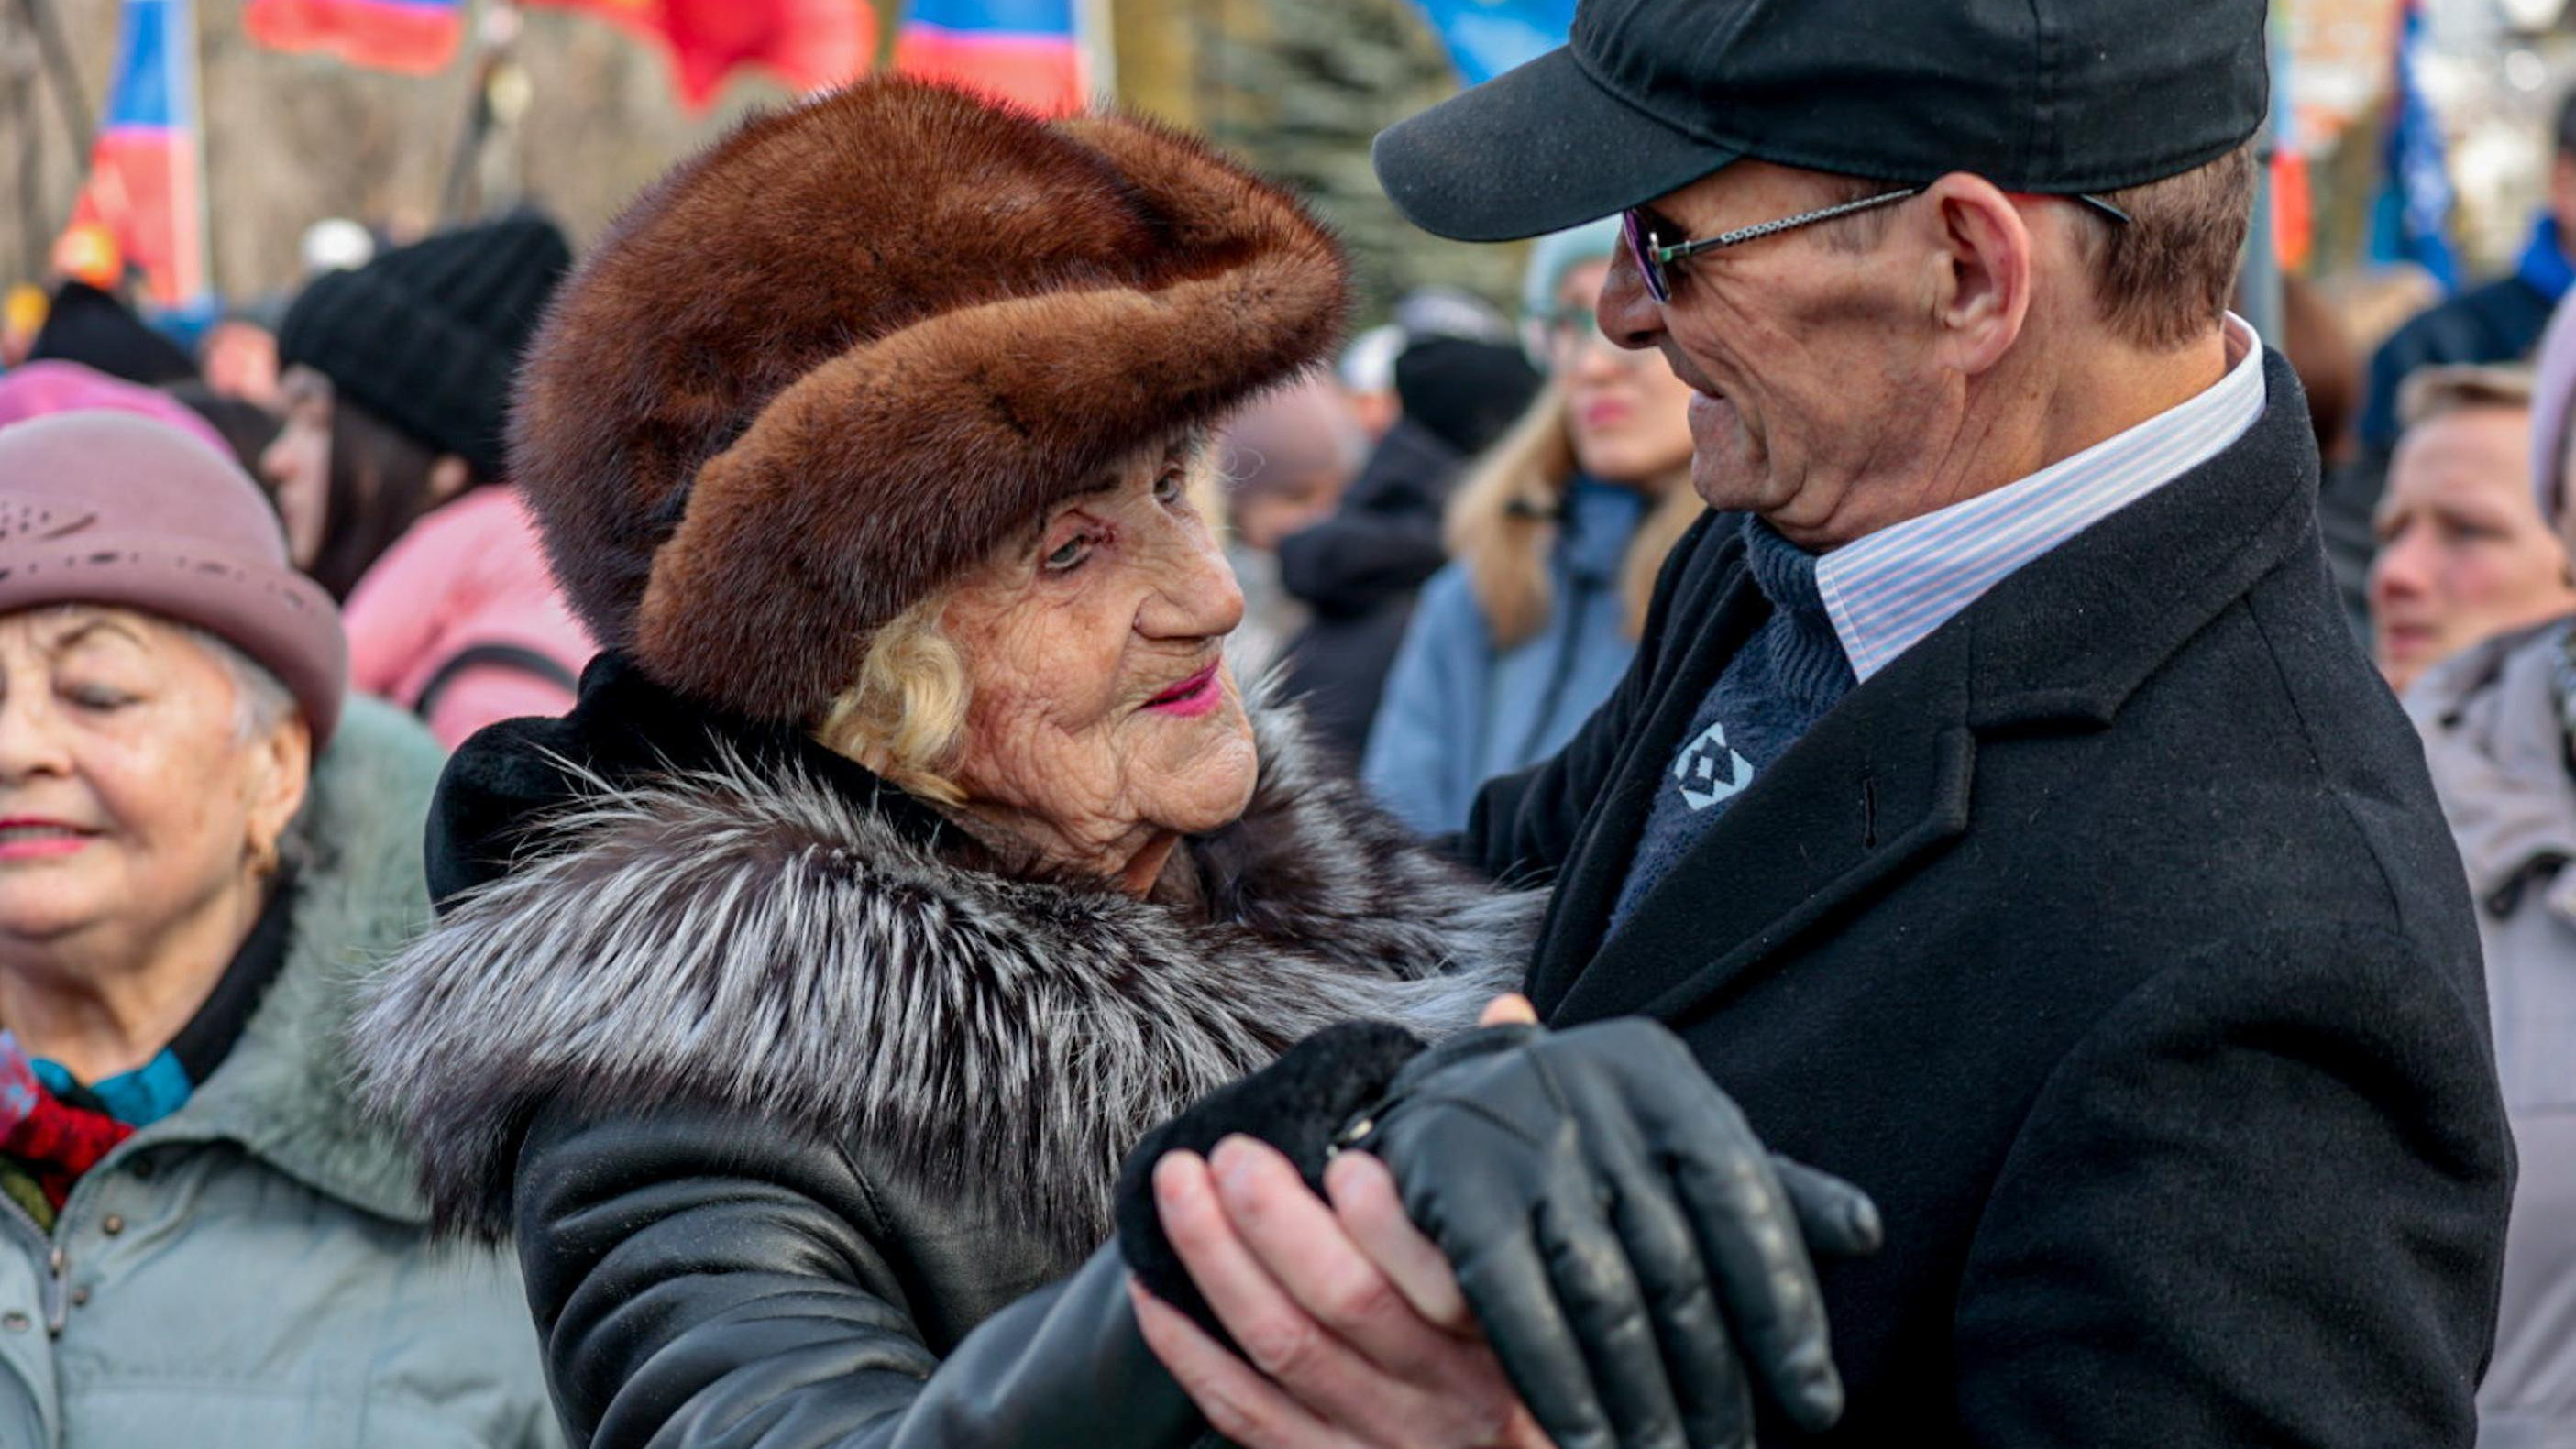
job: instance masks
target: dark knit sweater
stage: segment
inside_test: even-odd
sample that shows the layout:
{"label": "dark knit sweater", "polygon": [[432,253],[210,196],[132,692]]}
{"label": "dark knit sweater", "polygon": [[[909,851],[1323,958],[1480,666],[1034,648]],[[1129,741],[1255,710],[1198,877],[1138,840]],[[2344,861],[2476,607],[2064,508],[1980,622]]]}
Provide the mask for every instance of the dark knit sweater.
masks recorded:
{"label": "dark knit sweater", "polygon": [[1856,678],[1819,592],[1815,559],[1758,518],[1744,516],[1748,568],[1773,612],[1731,660],[1700,707],[1649,816],[1611,919],[1613,931],[1683,857],[1759,773],[1779,758],[1855,685]]}

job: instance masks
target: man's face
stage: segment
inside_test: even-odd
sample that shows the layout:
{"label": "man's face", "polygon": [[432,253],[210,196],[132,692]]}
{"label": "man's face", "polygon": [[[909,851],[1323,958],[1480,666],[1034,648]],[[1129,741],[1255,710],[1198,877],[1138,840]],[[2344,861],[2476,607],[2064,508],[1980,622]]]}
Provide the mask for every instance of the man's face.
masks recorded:
{"label": "man's face", "polygon": [[2470,407],[2438,415],[2408,430],[2398,446],[2375,521],[2379,547],[2368,578],[2376,660],[2393,688],[2403,691],[2429,666],[2483,639],[2558,616],[2576,606],[2565,549],[2540,516],[2528,472],[2529,413],[2521,408]]}
{"label": "man's face", "polygon": [[[1924,510],[1919,496],[1909,505],[1909,479],[1921,465],[1946,393],[1932,350],[1933,277],[1893,241],[1858,250],[1825,228],[1807,228],[1693,256],[1673,268],[1672,302],[1660,307],[1649,296],[1633,261],[1622,255],[1604,284],[1599,305],[1602,331],[1625,346],[1658,348],[1695,395],[1690,403],[1694,488],[1712,507],[1760,513],[1794,541],[1809,547],[1832,547]],[[1640,208],[1665,244],[1802,213],[1841,199],[1814,175],[1746,160]]]}

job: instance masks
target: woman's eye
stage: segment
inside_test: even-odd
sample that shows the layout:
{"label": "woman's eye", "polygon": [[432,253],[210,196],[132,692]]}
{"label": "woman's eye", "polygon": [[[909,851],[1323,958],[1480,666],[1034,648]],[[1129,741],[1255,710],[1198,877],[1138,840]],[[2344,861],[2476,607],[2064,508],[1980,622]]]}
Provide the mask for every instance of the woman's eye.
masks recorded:
{"label": "woman's eye", "polygon": [[1180,500],[1186,493],[1186,478],[1180,470],[1176,469],[1167,472],[1157,480],[1154,492],[1158,501],[1168,504]]}
{"label": "woman's eye", "polygon": [[1087,555],[1092,545],[1092,540],[1086,535],[1076,535],[1045,557],[1044,566],[1051,573],[1066,572],[1079,565]]}
{"label": "woman's eye", "polygon": [[134,702],[133,696],[111,687],[98,685],[74,685],[65,690],[66,695],[74,705],[85,710],[100,711],[112,710]]}

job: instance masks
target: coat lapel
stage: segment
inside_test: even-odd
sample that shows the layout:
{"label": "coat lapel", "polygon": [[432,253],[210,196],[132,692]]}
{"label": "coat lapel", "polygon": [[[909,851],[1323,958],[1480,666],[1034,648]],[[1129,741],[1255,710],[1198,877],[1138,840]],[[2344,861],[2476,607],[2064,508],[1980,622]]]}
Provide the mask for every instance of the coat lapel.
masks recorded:
{"label": "coat lapel", "polygon": [[[1550,1015],[1559,1026],[1624,1014],[1670,1015],[1707,1002],[1793,937],[1856,906],[1872,888],[1895,877],[1967,829],[1977,739],[1967,723],[1967,680],[1951,656],[1964,653],[1965,636],[1953,635],[1938,648],[1918,648],[1868,688],[1855,690],[1761,776],[1606,941]],[[1648,778],[1660,788],[1663,769]]]}
{"label": "coat lapel", "polygon": [[1727,573],[1714,614],[1697,628],[1678,618],[1673,623],[1678,654],[1669,680],[1658,688],[1645,725],[1624,746],[1612,770],[1609,790],[1588,814],[1553,898],[1530,981],[1530,995],[1539,1012],[1549,1015],[1592,964],[1671,757],[1688,730],[1700,702],[1734,654],[1769,615],[1768,604],[1741,563],[1742,547],[1728,528],[1729,541],[1712,567]]}

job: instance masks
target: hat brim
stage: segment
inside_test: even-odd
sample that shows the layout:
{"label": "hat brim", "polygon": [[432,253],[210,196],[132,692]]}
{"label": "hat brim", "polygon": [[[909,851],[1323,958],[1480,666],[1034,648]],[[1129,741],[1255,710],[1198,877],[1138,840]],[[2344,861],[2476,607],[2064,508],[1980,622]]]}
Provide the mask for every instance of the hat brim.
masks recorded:
{"label": "hat brim", "polygon": [[308,578],[267,561],[229,557],[200,539],[84,532],[61,539],[0,545],[0,616],[52,605],[81,604],[131,608],[196,627],[230,643],[275,675],[302,709],[317,747],[328,742],[340,719],[348,681],[348,645],[339,612],[326,593]]}
{"label": "hat brim", "polygon": [[1730,165],[1744,153],[1676,130],[1610,93],[1586,72],[1570,47],[1562,47],[1387,129],[1373,145],[1373,163],[1386,194],[1411,222],[1434,234],[1462,241],[1493,242],[1516,240],[1570,228],[1652,200]]}

